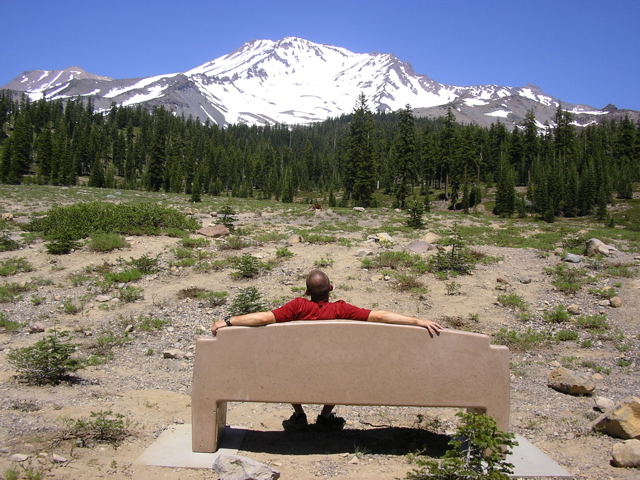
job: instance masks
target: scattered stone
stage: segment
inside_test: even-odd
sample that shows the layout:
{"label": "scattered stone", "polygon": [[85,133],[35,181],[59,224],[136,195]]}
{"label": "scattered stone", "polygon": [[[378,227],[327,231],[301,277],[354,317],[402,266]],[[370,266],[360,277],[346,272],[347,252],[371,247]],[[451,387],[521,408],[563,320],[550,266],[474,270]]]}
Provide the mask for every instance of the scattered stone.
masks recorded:
{"label": "scattered stone", "polygon": [[598,305],[602,307],[610,306],[610,300],[606,299],[598,302]]}
{"label": "scattered stone", "polygon": [[580,307],[576,304],[570,304],[570,305],[566,307],[567,312],[573,315],[578,315],[580,312]]}
{"label": "scattered stone", "polygon": [[382,232],[383,233],[373,234],[368,236],[367,238],[368,240],[377,242],[384,241],[392,243],[395,243],[395,241],[388,233]]}
{"label": "scattered stone", "polygon": [[359,464],[360,462],[357,456],[353,456],[349,462],[347,463],[352,464]]}
{"label": "scattered stone", "polygon": [[32,334],[41,333],[45,331],[45,327],[43,323],[39,322],[33,322],[28,324],[29,333]]}
{"label": "scattered stone", "polygon": [[429,243],[425,241],[421,240],[414,240],[407,245],[407,250],[413,253],[424,253],[435,248]]}
{"label": "scattered stone", "polygon": [[29,459],[31,457],[30,456],[26,454],[22,454],[16,453],[17,454],[12,454],[9,458],[10,461],[15,462],[23,462]]}
{"label": "scattered stone", "polygon": [[289,244],[302,243],[304,242],[304,238],[299,234],[293,234],[285,241]]}
{"label": "scattered stone", "polygon": [[135,327],[131,324],[130,324],[124,329],[125,333],[129,333],[133,332],[134,328]]}
{"label": "scattered stone", "polygon": [[370,250],[366,249],[360,249],[356,252],[355,256],[357,257],[361,257],[372,256],[373,254],[374,253]]}
{"label": "scattered stone", "polygon": [[520,279],[520,283],[527,285],[532,283],[532,279],[529,277],[524,277]]}
{"label": "scattered stone", "polygon": [[607,256],[611,255],[612,252],[616,250],[616,248],[608,245],[596,238],[592,238],[586,241],[585,252],[586,256],[594,256],[599,254]]}
{"label": "scattered stone", "polygon": [[230,235],[229,229],[223,225],[219,224],[217,225],[204,227],[198,230],[197,233],[208,237],[217,238]]}
{"label": "scattered stone", "polygon": [[554,254],[557,256],[563,256],[564,254],[564,249],[560,247],[554,249]]}
{"label": "scattered stone", "polygon": [[431,244],[436,244],[440,241],[441,237],[441,236],[431,232],[427,232],[422,238],[422,240]]}
{"label": "scattered stone", "polygon": [[614,437],[625,439],[631,439],[633,438],[640,439],[640,397],[628,397],[594,421],[592,426],[594,430],[602,432]]}
{"label": "scattered stone", "polygon": [[563,261],[573,263],[579,263],[582,261],[582,257],[580,255],[569,253],[568,253],[564,256]]}
{"label": "scattered stone", "polygon": [[64,463],[68,462],[68,459],[66,457],[54,453],[54,454],[51,455],[51,458],[54,463]]}
{"label": "scattered stone", "polygon": [[12,221],[14,217],[13,218],[13,214],[6,212],[1,214],[1,219],[7,221]]}
{"label": "scattered stone", "polygon": [[601,412],[606,412],[611,409],[615,407],[615,402],[612,400],[608,398],[600,396],[599,396],[594,399],[595,404],[595,408]]}
{"label": "scattered stone", "polygon": [[365,208],[363,207],[353,207],[353,210],[359,212],[365,212]]}
{"label": "scattered stone", "polygon": [[181,350],[177,349],[169,349],[171,350],[167,350],[163,351],[163,358],[176,359],[181,359],[184,357],[184,353]]}
{"label": "scattered stone", "polygon": [[112,300],[112,297],[108,295],[99,295],[95,297],[95,300],[100,303],[104,303],[108,302]]}
{"label": "scattered stone", "polygon": [[613,462],[614,466],[631,468],[640,466],[640,440],[634,439],[630,439],[614,445],[612,450]]}
{"label": "scattered stone", "polygon": [[496,277],[496,282],[499,283],[503,284],[507,284],[509,283],[506,279],[502,277],[498,277],[497,279]]}
{"label": "scattered stone", "polygon": [[560,367],[553,370],[549,376],[548,382],[548,386],[559,392],[566,393],[572,395],[591,395],[595,389],[595,385],[593,381],[577,373],[563,367]]}
{"label": "scattered stone", "polygon": [[618,308],[622,306],[622,300],[617,296],[613,296],[609,301],[610,306],[614,308]]}
{"label": "scattered stone", "polygon": [[218,477],[227,480],[276,480],[280,478],[280,473],[267,465],[256,461],[246,457],[235,455],[222,454],[216,458],[212,466],[212,470]]}
{"label": "scattered stone", "polygon": [[371,277],[371,281],[375,283],[376,282],[383,281],[384,279],[384,275],[380,274],[378,274]]}

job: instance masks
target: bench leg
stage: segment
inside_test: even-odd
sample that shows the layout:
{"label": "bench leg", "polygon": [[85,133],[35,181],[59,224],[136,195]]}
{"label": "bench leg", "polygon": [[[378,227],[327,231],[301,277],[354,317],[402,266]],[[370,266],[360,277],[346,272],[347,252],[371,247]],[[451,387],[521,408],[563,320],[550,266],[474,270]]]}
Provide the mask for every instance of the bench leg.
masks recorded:
{"label": "bench leg", "polygon": [[205,408],[207,406],[198,406],[192,405],[192,452],[213,453],[218,449],[219,442],[225,432],[226,422],[227,402],[217,402],[214,409]]}

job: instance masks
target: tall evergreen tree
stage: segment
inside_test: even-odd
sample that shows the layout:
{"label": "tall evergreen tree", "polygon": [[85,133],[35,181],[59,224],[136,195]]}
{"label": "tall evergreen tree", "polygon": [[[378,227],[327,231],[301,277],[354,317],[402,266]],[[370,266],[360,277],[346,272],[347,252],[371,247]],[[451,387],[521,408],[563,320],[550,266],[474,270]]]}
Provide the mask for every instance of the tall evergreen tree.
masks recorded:
{"label": "tall evergreen tree", "polygon": [[345,172],[345,185],[352,198],[357,205],[367,207],[373,203],[373,194],[376,188],[376,167],[373,128],[373,116],[367,105],[365,95],[361,93],[353,113],[349,128],[347,143],[347,158]]}
{"label": "tall evergreen tree", "polygon": [[405,209],[405,198],[410,194],[409,182],[415,178],[416,133],[414,116],[410,105],[407,104],[404,110],[400,111],[400,122],[395,136],[394,181],[394,195],[398,208]]}

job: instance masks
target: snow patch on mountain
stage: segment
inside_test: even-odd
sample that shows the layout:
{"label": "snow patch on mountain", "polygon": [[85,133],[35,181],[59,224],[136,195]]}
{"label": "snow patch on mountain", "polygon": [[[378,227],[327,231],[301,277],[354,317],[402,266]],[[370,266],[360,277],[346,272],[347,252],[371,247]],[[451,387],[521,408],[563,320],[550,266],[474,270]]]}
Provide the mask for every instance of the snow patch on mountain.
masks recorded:
{"label": "snow patch on mountain", "polygon": [[522,121],[527,112],[533,110],[538,121],[545,124],[553,120],[555,111],[560,105],[574,114],[579,124],[594,121],[594,117],[617,114],[615,107],[600,110],[584,105],[565,104],[543,93],[537,86],[509,87],[496,85],[454,86],[441,84],[424,75],[416,73],[411,65],[388,53],[355,53],[340,47],[315,43],[295,37],[286,37],[280,40],[252,40],[234,51],[185,72],[141,78],[117,80],[88,73],[77,67],[53,71],[36,70],[24,73],[2,88],[28,93],[33,100],[41,99],[91,97],[94,107],[106,112],[114,102],[119,105],[145,105],[150,109],[161,104],[178,115],[192,116],[203,121],[208,120],[222,126],[235,123],[258,124],[306,124],[352,112],[359,95],[364,94],[370,108],[374,112],[397,111],[410,104],[418,115],[441,116],[449,105],[457,112],[458,120],[486,125],[498,120],[512,126]]}

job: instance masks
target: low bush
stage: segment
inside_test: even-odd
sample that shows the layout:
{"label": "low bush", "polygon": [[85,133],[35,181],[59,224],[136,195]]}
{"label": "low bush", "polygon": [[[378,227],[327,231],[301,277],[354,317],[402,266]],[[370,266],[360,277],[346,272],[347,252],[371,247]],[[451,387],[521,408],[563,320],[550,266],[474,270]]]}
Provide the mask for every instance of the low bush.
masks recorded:
{"label": "low bush", "polygon": [[131,429],[133,422],[122,414],[114,413],[110,410],[106,411],[91,412],[89,418],[83,417],[75,420],[67,418],[63,419],[66,429],[58,436],[58,440],[73,440],[77,446],[86,447],[91,447],[97,444],[106,444],[110,445],[114,448],[118,447],[128,436],[132,435]]}
{"label": "low bush", "polygon": [[131,246],[121,235],[112,233],[93,233],[91,236],[87,244],[88,249],[94,252],[108,252],[119,249]]}
{"label": "low bush", "polygon": [[450,448],[440,460],[429,458],[418,458],[416,462],[419,468],[408,474],[406,478],[412,480],[427,480],[431,479],[450,480],[508,480],[514,466],[506,460],[506,456],[510,454],[513,448],[518,445],[513,434],[499,430],[494,419],[485,415],[469,412],[461,412],[456,415],[461,418],[461,422],[449,443]]}
{"label": "low bush", "polygon": [[19,327],[19,323],[8,319],[8,318],[5,312],[0,312],[0,332],[4,331],[7,332],[15,332]]}
{"label": "low bush", "polygon": [[260,292],[254,287],[247,287],[240,290],[237,296],[233,300],[230,306],[230,313],[233,315],[240,315],[263,311],[266,309],[266,305],[262,300]]}
{"label": "low bush", "polygon": [[34,345],[13,350],[7,354],[8,361],[18,372],[18,376],[28,383],[37,385],[52,384],[58,384],[62,381],[69,378],[70,374],[84,367],[83,363],[80,359],[72,357],[76,350],[77,345],[70,342],[70,332],[53,330],[45,337],[38,341]]}
{"label": "low bush", "polygon": [[18,273],[27,272],[33,271],[33,266],[27,261],[26,257],[15,257],[13,258],[8,258],[4,260],[0,261],[0,276],[4,277],[14,275]]}
{"label": "low bush", "polygon": [[550,310],[543,311],[543,320],[549,323],[564,323],[570,320],[570,314],[566,309],[564,305],[561,304]]}
{"label": "low bush", "polygon": [[201,227],[198,221],[173,208],[163,206],[153,203],[127,204],[115,204],[98,201],[64,206],[55,206],[48,210],[43,216],[33,217],[25,227],[26,230],[36,232],[55,242],[72,242],[88,237],[96,232],[128,235],[135,234],[157,234],[165,231],[178,229],[186,231],[194,231]]}
{"label": "low bush", "polygon": [[530,327],[524,332],[519,332],[515,330],[510,330],[502,327],[494,337],[494,343],[506,346],[513,350],[520,351],[528,351],[548,344],[551,339],[548,333],[536,331]]}

